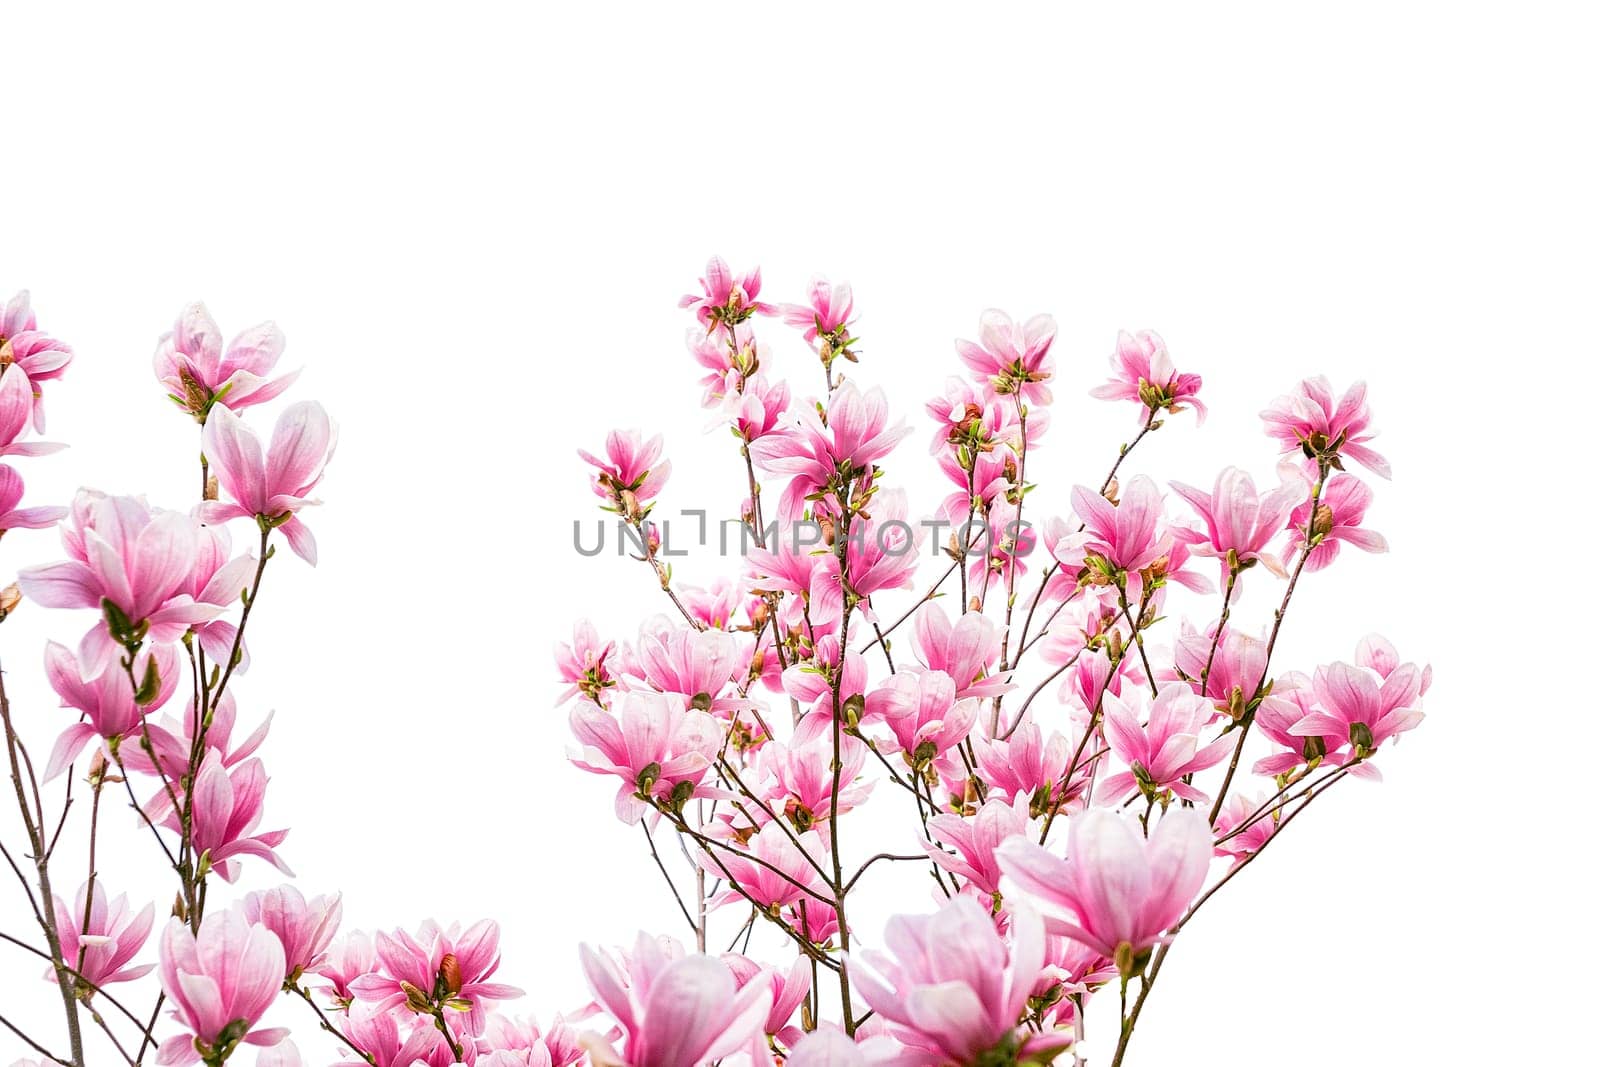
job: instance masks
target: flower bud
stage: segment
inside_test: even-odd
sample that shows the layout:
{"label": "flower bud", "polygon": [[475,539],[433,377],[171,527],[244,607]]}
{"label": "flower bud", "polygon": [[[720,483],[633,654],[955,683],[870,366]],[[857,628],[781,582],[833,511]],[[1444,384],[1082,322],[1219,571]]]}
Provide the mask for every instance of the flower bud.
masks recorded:
{"label": "flower bud", "polygon": [[15,582],[0,590],[0,622],[19,606],[23,598],[19,587]]}

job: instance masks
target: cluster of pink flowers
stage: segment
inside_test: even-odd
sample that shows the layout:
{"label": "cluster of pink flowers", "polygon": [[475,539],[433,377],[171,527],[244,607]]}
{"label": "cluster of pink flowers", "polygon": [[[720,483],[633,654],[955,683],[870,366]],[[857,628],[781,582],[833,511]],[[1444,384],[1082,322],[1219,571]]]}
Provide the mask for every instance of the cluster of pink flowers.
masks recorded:
{"label": "cluster of pink flowers", "polygon": [[[1096,1054],[1122,1065],[1166,955],[1221,884],[1258,859],[1302,810],[1348,776],[1372,780],[1398,738],[1418,725],[1431,674],[1375,635],[1359,640],[1353,659],[1291,669],[1273,659],[1298,587],[1387,543],[1365,524],[1373,491],[1344,461],[1388,477],[1360,384],[1338,397],[1323,379],[1306,380],[1264,412],[1273,481],[1229,466],[1206,491],[1134,471],[1134,450],[1179,413],[1205,414],[1199,375],[1181,371],[1155,332],[1119,333],[1098,396],[1136,412],[1135,435],[1108,453],[1109,471],[1049,502],[1037,483],[1067,360],[1050,317],[987,311],[954,352],[964,372],[925,405],[943,497],[920,509],[890,477],[899,445],[916,430],[895,416],[884,389],[855,379],[863,354],[852,288],[814,278],[803,302],[764,303],[760,270],[738,273],[716,258],[683,304],[704,407],[731,430],[743,468],[735,511],[747,549],[693,585],[666,564],[654,513],[665,504],[671,469],[663,437],[620,428],[582,457],[599,503],[633,536],[653,604],[633,634],[607,634],[580,620],[554,656],[577,769],[599,778],[617,819],[648,839],[640,870],[658,874],[683,920],[682,939],[641,931],[628,948],[582,945],[576,954],[593,999],[544,1025],[513,1012],[524,992],[502,978],[497,922],[344,932],[341,897],[253,885],[225,907],[208,890],[289,868],[268,808],[267,715],[248,734],[235,681],[254,667],[245,638],[279,543],[314,565],[318,547],[306,520],[337,438],[317,402],[288,403],[265,438],[247,420],[248,409],[276,400],[299,375],[276,373],[285,338],[265,323],[227,343],[202,305],[189,306],[157,344],[155,374],[174,404],[199,424],[200,498],[181,510],[84,489],[65,507],[22,506],[22,476],[0,463],[0,530],[58,526],[65,558],[25,568],[0,596],[0,620],[26,602],[75,613],[77,640],[43,648],[45,676],[64,707],[46,759],[35,762],[0,690],[0,715],[25,838],[12,850],[39,929],[33,951],[62,996],[65,1038],[0,1021],[38,1060],[86,1067],[99,1039],[128,1062],[221,1067],[248,1046],[263,1067],[298,1067],[301,1044],[349,1067],[743,1067],[873,1065],[1002,1067]],[[41,383],[59,378],[73,352],[38,328],[25,294],[0,313],[0,454],[46,456]],[[52,884],[59,790],[82,782],[92,795],[90,878],[69,902]],[[120,831],[148,842],[162,886],[144,887],[93,860],[104,789],[134,809]],[[905,914],[874,916],[862,886],[894,887]],[[815,380],[782,373],[782,328]],[[1244,599],[1276,582],[1265,609]]]}
{"label": "cluster of pink flowers", "polygon": [[[1162,956],[1208,898],[1207,881],[1254,861],[1298,812],[1347,775],[1376,778],[1379,754],[1419,721],[1428,675],[1377,637],[1364,639],[1355,660],[1297,673],[1272,662],[1296,586],[1335,561],[1341,545],[1383,552],[1385,540],[1364,525],[1372,490],[1344,467],[1346,458],[1385,476],[1361,385],[1336,400],[1325,380],[1307,380],[1262,414],[1270,437],[1290,453],[1265,487],[1246,469],[1227,467],[1208,491],[1132,472],[1132,450],[1179,413],[1206,414],[1200,375],[1181,370],[1156,332],[1120,332],[1096,397],[1130,405],[1138,435],[1109,454],[1110,474],[1069,492],[1069,510],[1051,514],[1035,483],[1064,364],[1051,317],[982,313],[975,338],[954,343],[963,368],[928,405],[932,453],[950,495],[919,513],[886,474],[908,427],[894,418],[885,391],[840,372],[861,355],[851,288],[814,279],[806,303],[763,304],[761,271],[736,272],[718,258],[683,305],[696,312],[687,347],[703,371],[703,404],[734,431],[747,476],[740,513],[747,549],[700,585],[678,581],[649,535],[638,540],[662,609],[632,639],[580,622],[555,657],[580,769],[612,780],[620,819],[645,825],[657,866],[699,952],[642,936],[631,953],[585,955],[599,1007],[617,1022],[602,1058],[621,1063],[788,1059],[795,1063],[993,1064],[1043,1061],[1089,1047],[1088,1007],[1106,985],[1140,989],[1104,1048],[1121,1064]],[[584,452],[606,505],[648,531],[643,514],[667,500],[663,438],[613,431],[603,459]],[[933,882],[932,912],[867,923],[856,915],[853,889],[900,870]],[[791,959],[808,981],[795,1003],[767,1012],[767,992],[794,990],[781,955],[728,972],[710,950],[718,923]],[[760,329],[765,315],[797,330],[821,368],[814,391],[780,376],[780,342]],[[1258,567],[1280,582],[1265,629],[1250,629],[1243,576]],[[897,843],[853,814],[866,803],[902,805],[907,837]],[[681,851],[690,863],[676,873],[662,859]],[[655,980],[672,971],[678,995]]]}

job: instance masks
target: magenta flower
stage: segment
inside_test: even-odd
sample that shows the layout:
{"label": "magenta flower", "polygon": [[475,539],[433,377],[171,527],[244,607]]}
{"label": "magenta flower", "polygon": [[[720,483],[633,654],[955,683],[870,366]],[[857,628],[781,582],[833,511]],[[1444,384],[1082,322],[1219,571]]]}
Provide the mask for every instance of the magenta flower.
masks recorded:
{"label": "magenta flower", "polygon": [[842,342],[848,340],[847,326],[854,309],[851,286],[847,283],[832,285],[823,276],[812,277],[809,288],[807,304],[780,304],[781,315],[787,325],[802,330],[806,341],[814,342],[821,336],[828,338],[834,349],[843,348]]}
{"label": "magenta flower", "polygon": [[696,861],[711,877],[728,879],[737,883],[744,893],[728,887],[712,899],[713,906],[738,905],[750,898],[769,910],[793,909],[797,913],[802,902],[808,910],[831,907],[832,899],[819,871],[825,852],[825,840],[817,830],[792,835],[770,827],[753,835],[740,853],[714,847],[696,854]]}
{"label": "magenta flower", "polygon": [[968,1064],[985,1062],[987,1054],[1002,1052],[1007,1063],[1025,1043],[1017,1035],[1019,1021],[1044,962],[1044,928],[1037,914],[1023,906],[1011,913],[1011,945],[1004,942],[984,908],[969,897],[957,896],[932,915],[891,917],[884,934],[889,953],[867,950],[846,961],[853,982],[863,998],[887,1023],[894,1038],[923,1055],[910,1062]]}
{"label": "magenta flower", "polygon": [[924,847],[935,864],[963,880],[963,892],[971,891],[981,895],[986,906],[999,896],[1002,872],[995,856],[999,846],[1010,838],[1027,832],[1029,824],[1029,798],[1026,794],[1011,801],[992,795],[970,817],[955,813],[945,813],[930,818],[927,825],[939,842],[954,849],[953,853],[927,841]]}
{"label": "magenta flower", "polygon": [[[826,718],[820,716],[803,720],[789,744],[771,742],[761,747],[756,758],[756,769],[761,778],[758,788],[764,799],[773,802],[796,827],[804,831],[834,815],[831,729]],[[873,785],[872,781],[858,781],[869,753],[866,744],[854,736],[844,735],[840,738],[840,786],[837,811],[841,815],[867,799]],[[759,810],[752,813],[759,819]]]}
{"label": "magenta flower", "polygon": [[17,580],[25,594],[48,608],[92,608],[102,613],[102,619],[85,637],[80,650],[84,671],[95,675],[111,663],[120,649],[135,641],[158,645],[175,643],[193,625],[209,622],[223,610],[218,605],[197,602],[186,590],[199,552],[200,526],[193,518],[176,512],[150,511],[141,499],[80,491],[72,506],[71,522],[62,525],[62,538],[71,559],[22,569]]}
{"label": "magenta flower", "polygon": [[572,644],[556,644],[555,659],[560,682],[566,686],[556,701],[558,708],[579,695],[598,704],[607,690],[617,687],[620,673],[628,666],[625,654],[619,656],[616,641],[602,642],[593,625],[585,619],[574,623]]}
{"label": "magenta flower", "polygon": [[777,312],[775,306],[757,301],[761,288],[761,274],[759,266],[742,275],[735,275],[721,257],[713,257],[708,263],[704,277],[700,279],[701,295],[687,294],[680,299],[678,307],[694,309],[697,318],[708,332],[718,327],[734,327],[755,314],[772,315]]}
{"label": "magenta flower", "polygon": [[67,515],[67,509],[60,506],[18,507],[24,493],[24,483],[19,473],[10,466],[0,464],[0,535],[9,530],[25,528],[32,529],[46,528],[55,524]]}
{"label": "magenta flower", "polygon": [[[1197,631],[1186,619],[1174,644],[1174,665],[1195,692],[1210,699],[1217,712],[1237,720],[1253,708],[1260,698],[1260,688],[1266,679],[1268,661],[1265,641],[1229,627],[1218,640],[1214,623],[1206,632]],[[1158,677],[1176,677],[1170,672],[1164,676],[1158,672]],[[1202,676],[1205,680],[1204,693],[1200,687]]]}
{"label": "magenta flower", "polygon": [[887,590],[910,588],[921,560],[917,550],[923,538],[922,530],[908,521],[909,511],[905,492],[897,489],[880,492],[874,499],[870,519],[858,518],[846,543],[843,569],[838,555],[829,552],[821,563],[827,580],[863,599]]}
{"label": "magenta flower", "polygon": [[296,983],[302,974],[316,971],[325,961],[325,953],[337,930],[342,914],[341,895],[315,897],[309,901],[293,886],[284,885],[275,889],[250,893],[243,900],[244,915],[249,922],[266,927],[276,935],[283,946],[286,960],[285,982]]}
{"label": "magenta flower", "polygon": [[484,919],[461,931],[457,924],[444,929],[431,920],[424,922],[415,937],[402,930],[374,935],[374,949],[382,968],[378,971],[352,980],[348,985],[355,996],[386,1012],[403,1006],[418,1014],[447,1009],[457,1013],[470,1013],[475,1026],[482,1023],[490,1003],[522,997],[522,989],[491,980],[501,964],[498,949],[500,930],[495,922]]}
{"label": "magenta flower", "polygon": [[1262,848],[1278,827],[1278,814],[1264,814],[1271,806],[1265,794],[1252,795],[1234,794],[1221,809],[1214,828],[1217,838],[1214,854],[1232,858],[1236,864],[1252,856]]}
{"label": "magenta flower", "polygon": [[[73,908],[69,910],[58,895],[52,899],[63,959],[77,971],[80,995],[90,997],[96,989],[117,983],[135,980],[155,969],[153,964],[128,966],[146,942],[153,923],[154,905],[149,903],[137,913],[132,913],[125,894],[109,900],[102,881],[95,880],[91,900],[87,894],[88,884],[79,888]],[[54,982],[55,976],[52,968],[45,977]],[[89,921],[85,925],[86,904]]]}
{"label": "magenta flower", "polygon": [[957,700],[954,681],[942,671],[916,671],[902,670],[887,681],[878,691],[879,700],[872,703],[882,708],[883,720],[893,734],[893,742],[884,742],[886,751],[900,750],[912,766],[923,766],[940,757],[968,736],[977,718],[978,700],[969,699]]}
{"label": "magenta flower", "polygon": [[[207,752],[215,752],[223,768],[232,770],[258,750],[269,733],[272,717],[270,712],[256,729],[237,745],[233,745],[233,730],[237,723],[237,710],[234,696],[231,690],[212,706],[210,727],[204,731],[203,743]],[[177,777],[176,769],[186,768],[193,745],[197,721],[193,698],[189,698],[180,716],[164,715],[158,725],[151,725],[150,736],[156,758],[171,777]],[[152,775],[157,774],[156,764],[141,746],[128,745],[121,752],[125,764],[129,769]],[[145,811],[153,821],[162,821],[170,809],[170,801],[163,787],[145,805]]]}
{"label": "magenta flower", "polygon": [[193,303],[181,311],[172,331],[161,336],[154,357],[155,374],[176,404],[204,424],[215,404],[237,411],[271,400],[286,390],[300,374],[298,370],[269,381],[286,343],[283,335],[273,322],[264,322],[242,332],[223,350],[221,331],[203,304]]}
{"label": "magenta flower", "polygon": [[1149,705],[1148,722],[1140,724],[1145,702],[1142,689],[1135,698],[1126,701],[1108,692],[1102,699],[1104,730],[1111,752],[1131,769],[1107,777],[1096,796],[1111,804],[1140,793],[1151,798],[1166,790],[1182,799],[1200,804],[1208,797],[1183,779],[1214,766],[1226,758],[1234,743],[1231,738],[1219,737],[1202,746],[1200,733],[1215,715],[1211,703],[1179,681],[1163,685]]}
{"label": "magenta flower", "polygon": [[1231,559],[1244,569],[1260,559],[1277,575],[1285,573],[1278,559],[1267,551],[1267,546],[1284,528],[1286,521],[1296,506],[1308,499],[1310,486],[1291,469],[1280,468],[1281,485],[1265,495],[1258,494],[1253,478],[1247,472],[1235,467],[1227,467],[1218,476],[1211,494],[1175,481],[1171,487],[1192,506],[1205,522],[1205,535],[1187,537],[1195,554],[1215,556],[1222,560],[1223,572],[1226,577]]}
{"label": "magenta flower", "polygon": [[331,943],[323,954],[322,960],[312,971],[329,982],[328,990],[341,1007],[349,1007],[355,995],[350,987],[353,981],[378,969],[378,965],[373,939],[363,931],[350,931]]}
{"label": "magenta flower", "polygon": [[956,353],[973,374],[975,380],[984,384],[993,395],[1018,395],[1023,403],[1049,404],[1052,392],[1046,384],[1054,375],[1054,359],[1050,352],[1056,333],[1056,321],[1047,314],[1036,315],[1019,326],[1004,312],[990,308],[980,318],[979,342],[956,340]]}
{"label": "magenta flower", "polygon": [[642,632],[636,648],[637,669],[651,686],[662,692],[680,696],[685,703],[696,710],[725,714],[746,703],[740,699],[723,697],[741,663],[737,639],[727,632],[713,629],[698,631],[686,625]]}
{"label": "magenta flower", "polygon": [[359,1003],[350,1006],[342,1021],[342,1032],[351,1043],[373,1058],[369,1061],[361,1057],[338,1061],[335,1067],[395,1067],[414,1067],[423,1062],[444,1043],[438,1031],[430,1026],[414,1026],[402,1035],[399,1016],[391,1012],[375,1010],[369,1006]]}
{"label": "magenta flower", "polygon": [[321,479],[327,462],[332,458],[337,438],[336,429],[321,405],[312,400],[291,405],[279,416],[265,456],[255,433],[227,408],[214,411],[202,431],[203,448],[223,490],[234,502],[209,502],[201,506],[205,522],[220,523],[236,517],[254,517],[266,526],[281,529],[295,553],[315,566],[317,554],[315,538],[297,514],[304,507],[320,503],[307,497]]}
{"label": "magenta flower", "polygon": [[1180,374],[1175,370],[1162,338],[1153,331],[1140,331],[1134,335],[1122,330],[1118,336],[1117,347],[1111,358],[1112,376],[1106,383],[1091,390],[1090,395],[1098,399],[1136,401],[1141,407],[1141,421],[1152,418],[1163,409],[1177,414],[1190,405],[1196,410],[1197,422],[1204,422],[1207,407],[1197,398],[1203,379],[1197,374]]}
{"label": "magenta flower", "polygon": [[999,796],[1012,800],[1028,800],[1031,814],[1039,815],[1077,798],[1084,790],[1089,771],[1095,765],[1086,747],[1071,784],[1063,781],[1078,745],[1059,732],[1054,732],[1046,739],[1030,712],[1024,714],[1008,738],[973,737],[973,747],[982,777],[988,783],[991,797]]}
{"label": "magenta flower", "polygon": [[616,817],[629,824],[636,824],[653,805],[677,812],[691,798],[722,796],[721,792],[703,784],[722,742],[722,730],[715,719],[704,711],[688,708],[681,697],[647,691],[624,694],[615,715],[585,701],[573,708],[568,721],[583,750],[571,759],[575,766],[592,773],[621,778],[615,802]]}
{"label": "magenta flower", "polygon": [[211,1067],[224,1063],[240,1044],[272,1046],[288,1035],[284,1028],[255,1029],[282,987],[285,970],[283,948],[276,936],[264,927],[250,924],[238,909],[213,911],[203,919],[197,936],[180,919],[171,920],[160,941],[159,970],[162,986],[173,1007],[173,1016],[187,1032],[170,1037],[159,1046],[158,1063],[177,1066],[200,1061]]}
{"label": "magenta flower", "polygon": [[[272,864],[285,875],[294,875],[274,850],[287,837],[288,829],[256,833],[256,828],[262,816],[265,792],[268,781],[262,762],[256,758],[245,760],[229,771],[216,749],[206,751],[192,789],[192,837],[196,854],[209,854],[210,867],[224,880],[231,883],[237,875],[237,857],[254,856]],[[163,825],[181,833],[179,813],[169,810]]]}
{"label": "magenta flower", "polygon": [[[92,739],[99,738],[109,747],[132,737],[131,749],[139,746],[144,716],[168,702],[180,677],[176,647],[164,644],[142,654],[135,666],[135,676],[143,678],[153,661],[159,682],[148,703],[141,707],[136,701],[133,687],[123,666],[112,664],[87,679],[77,658],[67,647],[48,641],[45,652],[45,675],[61,700],[61,706],[74,709],[83,717],[60,734],[45,769],[46,782],[65,771]],[[178,770],[187,767],[187,751],[183,759],[168,765],[168,772],[175,778]],[[152,741],[163,730],[151,726]]]}
{"label": "magenta flower", "polygon": [[774,967],[760,964],[738,953],[726,952],[719,958],[729,967],[740,990],[755,982],[763,981],[769,984],[773,994],[772,1004],[762,1028],[766,1035],[783,1038],[787,1044],[803,1032],[798,1027],[790,1029],[789,1024],[800,1004],[810,992],[812,987],[809,959],[802,955],[798,956],[786,972]]}
{"label": "magenta flower", "polygon": [[1142,971],[1144,958],[1185,912],[1205,880],[1213,843],[1209,826],[1196,808],[1169,808],[1147,840],[1135,821],[1097,807],[1074,817],[1069,824],[1068,858],[1064,861],[1027,839],[1009,840],[1000,850],[1000,865],[1021,892],[1041,907],[1051,930],[1073,938],[1116,962],[1125,978]]}
{"label": "magenta flower", "polygon": [[44,433],[45,422],[40,383],[60,378],[73,357],[73,351],[69,346],[38,329],[28,291],[19,292],[0,308],[0,374],[7,374],[7,368],[14,367],[23,372],[31,397],[33,429]]}
{"label": "magenta flower", "polygon": [[742,391],[728,399],[735,434],[746,442],[754,441],[778,431],[789,406],[790,392],[787,381],[769,382],[760,374],[746,380]]}
{"label": "magenta flower", "polygon": [[1311,683],[1318,707],[1289,729],[1293,736],[1337,735],[1347,739],[1357,757],[1365,759],[1390,738],[1415,728],[1425,716],[1415,706],[1423,692],[1424,674],[1413,664],[1400,665],[1384,678],[1374,670],[1340,662],[1317,668]]}
{"label": "magenta flower", "polygon": [[[1369,553],[1387,552],[1389,546],[1382,534],[1360,527],[1373,497],[1371,488],[1352,475],[1336,475],[1326,483],[1319,500],[1319,514],[1316,518],[1316,524],[1322,539],[1311,552],[1306,561],[1306,569],[1315,571],[1328,566],[1337,556],[1342,541]],[[1308,499],[1294,509],[1289,520],[1292,547],[1299,549],[1305,542],[1305,530],[1313,520]]]}
{"label": "magenta flower", "polygon": [[[258,561],[249,552],[230,558],[231,539],[226,526],[205,526],[198,532],[196,561],[183,590],[191,595],[197,603],[215,606],[222,612],[232,608],[249,588]],[[249,669],[249,650],[240,638],[235,623],[219,618],[192,628],[202,649],[213,663],[228,664],[237,640],[240,660],[237,669],[240,673]]]}
{"label": "magenta flower", "polygon": [[779,512],[786,516],[799,516],[804,510],[805,496],[826,492],[864,474],[912,431],[902,423],[890,427],[888,402],[881,387],[862,392],[848,379],[828,397],[826,422],[819,415],[815,404],[801,403],[795,422],[786,432],[769,434],[748,445],[751,457],[762,471],[795,476],[782,499]]}
{"label": "magenta flower", "polygon": [[[1277,751],[1259,759],[1252,768],[1255,774],[1274,776],[1288,775],[1303,766],[1314,767],[1331,756],[1336,765],[1341,762],[1339,754],[1348,742],[1347,733],[1332,725],[1326,734],[1294,734],[1294,728],[1317,708],[1310,678],[1301,672],[1289,671],[1275,680],[1272,694],[1262,700],[1254,719],[1257,732],[1277,746]],[[1376,777],[1376,767],[1363,763],[1353,768],[1350,773],[1364,777]]]}
{"label": "magenta flower", "polygon": [[36,408],[36,389],[24,371],[14,364],[7,368],[0,364],[0,433],[0,456],[9,455],[32,457],[47,455],[61,450],[66,446],[58,443],[22,440],[40,421]]}
{"label": "magenta flower", "polygon": [[592,1041],[589,1050],[594,1067],[691,1067],[720,1059],[761,1042],[763,1025],[773,1006],[770,979],[761,974],[740,987],[726,963],[707,955],[670,956],[657,940],[641,932],[624,968],[586,945],[580,946],[580,959],[587,981],[600,1006],[619,1024],[622,1038],[621,1051],[601,1040]]}
{"label": "magenta flower", "polygon": [[1131,573],[1141,571],[1167,555],[1171,544],[1171,535],[1163,530],[1161,493],[1148,476],[1140,475],[1130,480],[1121,493],[1120,503],[1114,505],[1101,494],[1083,486],[1075,487],[1072,494],[1073,510],[1084,526],[1084,531],[1061,536],[1054,549],[1054,556],[1073,574],[1086,564],[1101,561],[1100,570]]}
{"label": "magenta flower", "polygon": [[1278,397],[1269,408],[1261,413],[1268,435],[1278,441],[1283,454],[1301,452],[1313,474],[1323,462],[1337,470],[1343,470],[1341,459],[1347,456],[1384,479],[1390,478],[1390,468],[1386,459],[1366,445],[1376,435],[1369,431],[1371,416],[1366,404],[1366,384],[1357,381],[1335,402],[1330,382],[1320,376],[1301,381],[1293,393]]}
{"label": "magenta flower", "polygon": [[926,667],[946,673],[955,681],[957,698],[987,698],[999,695],[1014,688],[1009,675],[999,676],[990,673],[1000,656],[1001,635],[999,626],[984,615],[970,612],[960,615],[953,624],[940,604],[931,602],[919,610],[915,623],[914,644],[919,658]]}
{"label": "magenta flower", "polygon": [[592,488],[596,494],[608,501],[608,506],[630,520],[643,518],[649,511],[647,506],[659,493],[669,478],[671,462],[662,459],[662,438],[658,435],[643,442],[638,431],[613,431],[608,434],[606,442],[606,458],[602,459],[581,449],[578,455],[598,471]]}

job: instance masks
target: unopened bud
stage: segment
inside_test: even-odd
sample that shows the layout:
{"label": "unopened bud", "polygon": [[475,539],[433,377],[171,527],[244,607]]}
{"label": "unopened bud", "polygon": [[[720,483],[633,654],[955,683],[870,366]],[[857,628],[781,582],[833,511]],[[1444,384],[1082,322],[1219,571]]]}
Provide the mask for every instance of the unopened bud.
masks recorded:
{"label": "unopened bud", "polygon": [[202,498],[206,501],[215,501],[219,499],[219,485],[217,476],[213,474],[209,474],[206,479]]}
{"label": "unopened bud", "polygon": [[1317,507],[1311,527],[1311,535],[1314,540],[1325,537],[1333,530],[1334,520],[1334,515],[1331,507],[1325,504],[1321,504]]}
{"label": "unopened bud", "polygon": [[834,545],[835,541],[835,523],[831,516],[822,515],[817,518],[817,523],[821,530],[824,543],[830,547]]}
{"label": "unopened bud", "polygon": [[439,966],[438,977],[439,982],[446,994],[453,996],[460,993],[463,985],[462,973],[458,958],[452,953],[446,953],[442,958]]}
{"label": "unopened bud", "polygon": [[1113,477],[1107,484],[1102,494],[1108,501],[1115,505],[1119,503],[1118,497],[1120,489],[1119,482]]}
{"label": "unopened bud", "polygon": [[0,620],[4,619],[19,606],[23,598],[20,588],[15,582],[0,590]]}

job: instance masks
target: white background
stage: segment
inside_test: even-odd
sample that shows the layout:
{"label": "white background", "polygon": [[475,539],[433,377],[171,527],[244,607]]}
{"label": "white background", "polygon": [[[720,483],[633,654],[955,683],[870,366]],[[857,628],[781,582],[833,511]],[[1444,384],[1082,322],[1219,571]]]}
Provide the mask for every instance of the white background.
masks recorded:
{"label": "white background", "polygon": [[[319,397],[342,424],[341,447],[311,521],[323,547],[316,572],[284,554],[271,568],[252,645],[260,665],[237,686],[250,720],[274,708],[268,825],[295,828],[283,850],[308,892],[342,887],[350,926],[496,915],[504,924],[505,971],[541,1018],[581,1003],[575,942],[617,942],[675,921],[636,835],[610,818],[610,786],[568,767],[548,650],[581,612],[626,636],[656,600],[640,566],[573,555],[570,521],[595,515],[575,453],[616,425],[668,430],[674,506],[733,508],[739,473],[729,440],[704,426],[676,303],[712,252],[766,267],[767,296],[796,300],[813,270],[855,283],[866,357],[859,380],[887,384],[915,432],[890,472],[926,489],[924,401],[956,367],[950,346],[989,305],[1059,318],[1057,427],[1029,470],[1047,509],[1102,472],[1132,414],[1088,399],[1118,329],[1159,328],[1181,367],[1203,372],[1214,418],[1199,432],[1182,416],[1138,454],[1135,469],[1205,485],[1224,462],[1272,470],[1255,412],[1301,376],[1366,377],[1394,478],[1368,516],[1394,552],[1349,558],[1305,584],[1282,647],[1285,666],[1343,657],[1373,628],[1437,671],[1425,726],[1382,760],[1388,782],[1331,798],[1184,933],[1134,1045],[1137,1062],[1207,1065],[1410,1063],[1422,1056],[1575,1063],[1592,996],[1591,645],[1595,203],[1593,22],[1577,5],[1233,5],[1045,14],[840,5],[506,8],[444,8],[9,9],[0,77],[0,295],[31,287],[43,325],[78,348],[69,379],[49,389],[51,435],[73,449],[23,466],[33,503],[61,501],[81,482],[186,507],[195,493],[194,427],[172,411],[149,375],[153,343],[186,301],[204,297],[229,334],[270,316],[289,334],[285,365],[309,368],[291,397]],[[45,634],[73,640],[88,620],[30,610],[5,625],[0,647],[18,714],[43,739],[65,722],[36,669]],[[53,1011],[34,964],[0,948],[5,1012]],[[57,554],[51,533],[6,537],[5,571]],[[137,880],[128,849],[101,865],[114,888]],[[816,381],[797,344],[771,325],[798,380]],[[128,812],[110,805],[107,821],[142,849]],[[27,933],[12,888],[0,929]],[[708,558],[679,565],[690,580],[715,573]],[[1261,588],[1244,606],[1258,623],[1270,609]],[[245,888],[276,881],[256,864]]]}

